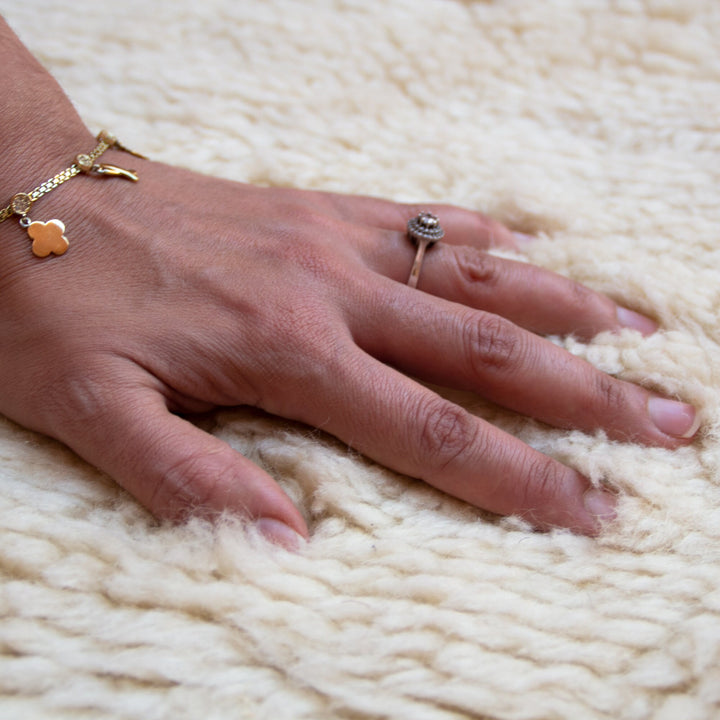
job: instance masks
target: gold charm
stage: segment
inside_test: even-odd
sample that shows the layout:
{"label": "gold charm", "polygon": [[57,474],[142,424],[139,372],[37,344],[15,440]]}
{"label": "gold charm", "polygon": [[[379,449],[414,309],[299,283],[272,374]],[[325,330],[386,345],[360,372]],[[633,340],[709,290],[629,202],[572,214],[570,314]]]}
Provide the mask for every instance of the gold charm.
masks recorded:
{"label": "gold charm", "polygon": [[51,254],[60,255],[66,252],[69,246],[69,242],[64,235],[65,229],[64,223],[57,219],[53,219],[47,222],[33,221],[27,226],[27,230],[30,237],[33,241],[32,246],[32,251],[37,257],[44,258]]}
{"label": "gold charm", "polygon": [[28,213],[32,205],[33,201],[30,195],[25,193],[17,193],[12,199],[9,207],[12,213],[25,217]]}
{"label": "gold charm", "polygon": [[27,231],[32,241],[32,253],[38,257],[43,258],[52,254],[61,255],[67,251],[69,243],[64,234],[65,230],[64,223],[56,219],[45,222],[33,222],[29,214],[36,200],[81,173],[123,178],[133,182],[138,182],[138,173],[112,164],[95,162],[105,151],[114,148],[144,159],[143,155],[133,152],[121,144],[113,134],[103,131],[97,137],[97,144],[93,150],[88,153],[78,153],[73,164],[56,174],[28,193],[17,193],[11,199],[9,205],[0,209],[0,224],[14,215],[19,216],[19,225]]}
{"label": "gold charm", "polygon": [[121,177],[136,183],[139,179],[138,174],[134,171],[125,169],[112,164],[102,163],[94,165],[92,169],[96,174],[117,177]]}
{"label": "gold charm", "polygon": [[81,172],[85,173],[89,173],[93,169],[94,161],[92,157],[88,154],[84,153],[79,153],[75,159],[75,163]]}

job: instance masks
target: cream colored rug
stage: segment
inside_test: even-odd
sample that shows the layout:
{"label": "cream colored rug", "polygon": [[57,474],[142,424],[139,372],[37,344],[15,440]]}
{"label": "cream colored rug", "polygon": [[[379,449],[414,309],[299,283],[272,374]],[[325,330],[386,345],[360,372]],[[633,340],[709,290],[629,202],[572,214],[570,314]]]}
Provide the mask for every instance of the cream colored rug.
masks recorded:
{"label": "cream colored rug", "polygon": [[516,520],[493,518],[368,462],[319,432],[241,409],[207,419],[208,427],[270,470],[300,505],[313,538],[299,557],[268,547],[231,524],[214,531],[199,524],[176,528],[158,526],[134,501],[64,448],[0,418],[0,716],[4,718],[347,720],[554,719],[697,720],[720,717],[720,7],[716,0],[512,0],[493,2],[450,0],[72,0],[0,1],[2,14],[69,91],[91,129],[110,128],[129,145],[161,160],[241,180],[372,194],[407,200],[446,200],[492,213],[518,229],[542,236],[529,250],[530,260],[580,280],[661,321],[665,330],[652,337],[603,335],[589,345],[557,339],[606,371],[698,404],[705,426],[694,445],[676,452],[607,442],[603,437],[560,432],[487,407],[470,394],[458,399],[536,446],[593,477],[606,477],[621,489],[620,521],[597,541],[562,533],[534,534]]}

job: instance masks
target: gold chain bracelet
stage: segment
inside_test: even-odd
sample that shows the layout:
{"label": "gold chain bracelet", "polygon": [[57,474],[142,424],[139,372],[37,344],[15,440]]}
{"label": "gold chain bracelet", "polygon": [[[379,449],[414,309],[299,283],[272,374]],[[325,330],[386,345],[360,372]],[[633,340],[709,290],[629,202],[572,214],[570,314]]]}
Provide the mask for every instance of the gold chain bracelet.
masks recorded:
{"label": "gold chain bracelet", "polygon": [[8,206],[0,210],[0,224],[14,215],[19,216],[19,223],[28,233],[33,242],[32,251],[37,257],[46,257],[51,254],[62,255],[70,244],[65,236],[65,224],[56,218],[46,222],[32,221],[28,216],[33,203],[38,199],[72,178],[81,173],[123,178],[136,182],[139,176],[133,171],[126,170],[117,166],[95,162],[107,149],[114,148],[144,159],[143,156],[124,147],[113,134],[103,130],[97,135],[97,144],[91,152],[78,154],[73,164],[50,178],[28,193],[18,193],[13,196]]}

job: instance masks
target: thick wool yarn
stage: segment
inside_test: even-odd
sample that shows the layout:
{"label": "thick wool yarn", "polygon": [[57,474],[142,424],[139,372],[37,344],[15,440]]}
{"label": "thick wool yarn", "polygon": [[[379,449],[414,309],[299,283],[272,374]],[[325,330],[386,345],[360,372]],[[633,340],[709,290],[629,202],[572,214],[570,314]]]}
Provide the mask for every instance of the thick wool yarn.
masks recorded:
{"label": "thick wool yarn", "polygon": [[125,493],[62,446],[0,419],[0,710],[2,718],[346,720],[554,719],[699,720],[720,717],[720,192],[720,5],[714,0],[476,0],[122,0],[0,2],[0,11],[70,94],[91,129],[109,128],[152,158],[239,180],[378,195],[413,201],[441,200],[478,208],[539,239],[527,249],[527,259],[604,291],[623,304],[656,317],[663,329],[652,337],[603,334],[587,345],[565,337],[555,341],[608,372],[686,400],[701,408],[704,430],[691,446],[672,453],[549,428],[458,393],[453,398],[585,474],[612,482],[621,495],[619,519],[596,541],[561,532],[535,534],[517,520],[492,517],[375,465],[320,432],[240,408],[206,418],[207,427],[264,466],[281,482],[308,518],[313,539],[298,557],[268,546],[231,520],[214,529],[195,521],[184,527],[160,526]]}

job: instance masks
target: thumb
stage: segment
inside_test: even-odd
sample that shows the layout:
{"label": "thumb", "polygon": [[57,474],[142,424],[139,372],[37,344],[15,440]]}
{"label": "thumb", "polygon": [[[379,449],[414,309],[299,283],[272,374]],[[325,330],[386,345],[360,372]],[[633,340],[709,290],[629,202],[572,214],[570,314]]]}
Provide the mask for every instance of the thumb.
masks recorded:
{"label": "thumb", "polygon": [[180,520],[190,514],[214,515],[225,510],[236,512],[255,521],[258,530],[270,540],[289,549],[297,549],[309,534],[304,519],[287,495],[267,473],[222,441],[168,411],[161,394],[146,388],[138,388],[112,397],[95,418],[70,426],[70,437],[60,438],[87,460],[108,474],[160,519]]}

